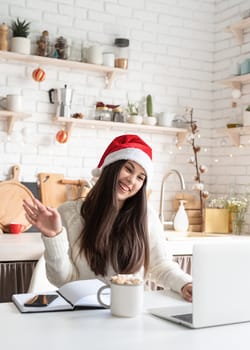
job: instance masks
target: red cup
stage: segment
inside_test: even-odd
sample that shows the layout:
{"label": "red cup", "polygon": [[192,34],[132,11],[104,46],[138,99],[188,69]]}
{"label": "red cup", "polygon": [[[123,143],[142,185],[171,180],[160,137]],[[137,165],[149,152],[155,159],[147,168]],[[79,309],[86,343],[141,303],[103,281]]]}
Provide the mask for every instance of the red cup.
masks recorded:
{"label": "red cup", "polygon": [[16,223],[10,223],[9,226],[9,232],[14,234],[18,234],[21,233],[24,228],[24,225]]}

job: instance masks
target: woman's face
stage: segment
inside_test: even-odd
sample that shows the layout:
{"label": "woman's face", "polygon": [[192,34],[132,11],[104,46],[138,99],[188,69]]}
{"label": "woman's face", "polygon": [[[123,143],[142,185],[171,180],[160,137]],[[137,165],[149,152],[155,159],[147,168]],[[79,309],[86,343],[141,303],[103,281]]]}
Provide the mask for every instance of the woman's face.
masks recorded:
{"label": "woman's face", "polygon": [[134,161],[127,160],[122,167],[118,176],[117,189],[117,195],[120,208],[121,208],[125,200],[133,196],[140,190],[143,185],[146,178],[146,174],[144,169],[137,163]]}

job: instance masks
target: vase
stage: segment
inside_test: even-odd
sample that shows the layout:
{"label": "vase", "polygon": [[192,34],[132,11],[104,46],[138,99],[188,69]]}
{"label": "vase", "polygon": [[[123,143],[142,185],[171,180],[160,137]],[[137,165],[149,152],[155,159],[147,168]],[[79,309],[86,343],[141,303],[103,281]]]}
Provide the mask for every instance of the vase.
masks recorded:
{"label": "vase", "polygon": [[236,218],[232,220],[232,233],[235,235],[241,235],[243,230],[244,222],[246,222],[242,219],[241,219]]}

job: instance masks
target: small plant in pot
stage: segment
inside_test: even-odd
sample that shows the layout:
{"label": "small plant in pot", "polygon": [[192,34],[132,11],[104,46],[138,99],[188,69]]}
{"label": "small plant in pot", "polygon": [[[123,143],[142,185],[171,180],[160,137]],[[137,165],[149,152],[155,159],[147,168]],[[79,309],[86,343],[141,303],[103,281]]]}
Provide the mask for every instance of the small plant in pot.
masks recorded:
{"label": "small plant in pot", "polygon": [[153,108],[152,97],[149,93],[146,98],[146,108],[147,116],[144,116],[143,120],[143,124],[152,125],[156,125],[157,121],[156,117],[153,114]]}
{"label": "small plant in pot", "polygon": [[142,120],[143,120],[142,116],[139,115],[139,108],[137,103],[133,103],[128,101],[127,107],[126,110],[128,115],[127,120],[129,123],[138,124],[142,124]]}
{"label": "small plant in pot", "polygon": [[11,22],[11,28],[13,36],[11,39],[11,43],[10,48],[12,52],[15,52],[23,54],[30,54],[31,47],[30,38],[29,40],[28,36],[30,33],[30,23],[25,20],[20,20],[18,17],[16,20]]}
{"label": "small plant in pot", "polygon": [[243,125],[246,126],[250,126],[250,105],[247,105],[243,113]]}

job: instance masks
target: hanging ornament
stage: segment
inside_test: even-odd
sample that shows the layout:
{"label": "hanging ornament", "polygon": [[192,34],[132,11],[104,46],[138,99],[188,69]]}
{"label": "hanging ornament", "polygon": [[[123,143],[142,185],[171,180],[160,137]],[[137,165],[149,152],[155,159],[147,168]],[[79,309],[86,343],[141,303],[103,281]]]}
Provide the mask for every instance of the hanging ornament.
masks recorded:
{"label": "hanging ornament", "polygon": [[35,81],[40,82],[44,81],[46,76],[46,75],[45,71],[40,68],[35,69],[32,73],[32,76]]}
{"label": "hanging ornament", "polygon": [[58,131],[56,135],[56,140],[60,143],[66,143],[68,140],[69,135],[67,131],[63,129],[62,129]]}

